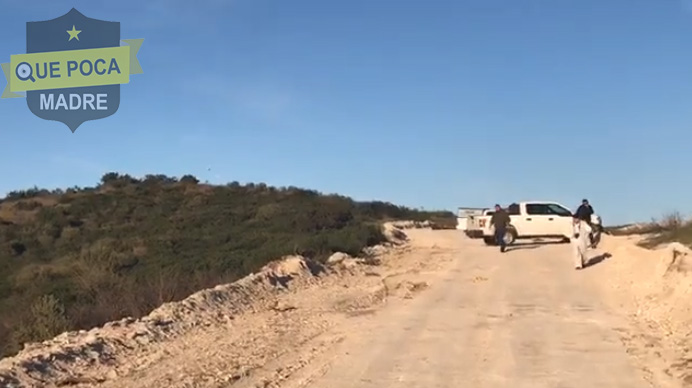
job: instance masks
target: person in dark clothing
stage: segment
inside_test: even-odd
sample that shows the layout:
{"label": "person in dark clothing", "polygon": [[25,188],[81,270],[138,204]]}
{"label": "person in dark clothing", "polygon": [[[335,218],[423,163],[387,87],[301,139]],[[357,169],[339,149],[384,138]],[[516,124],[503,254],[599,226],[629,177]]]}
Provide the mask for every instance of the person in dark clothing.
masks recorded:
{"label": "person in dark clothing", "polygon": [[505,252],[506,246],[504,238],[507,228],[510,223],[510,218],[507,212],[502,209],[499,204],[495,204],[495,211],[490,220],[490,224],[494,229],[494,237],[496,242],[500,247],[500,252]]}
{"label": "person in dark clothing", "polygon": [[[586,222],[592,230],[594,230],[594,226],[591,218],[594,213],[594,211],[592,207],[589,203],[587,199],[583,199],[581,204],[575,212],[574,217],[578,219]],[[593,234],[589,235],[590,244],[593,245],[594,241],[593,240]]]}
{"label": "person in dark clothing", "polygon": [[589,203],[587,199],[582,199],[582,203],[576,211],[574,216],[579,219],[585,221],[591,226],[591,216],[595,213],[592,207]]}

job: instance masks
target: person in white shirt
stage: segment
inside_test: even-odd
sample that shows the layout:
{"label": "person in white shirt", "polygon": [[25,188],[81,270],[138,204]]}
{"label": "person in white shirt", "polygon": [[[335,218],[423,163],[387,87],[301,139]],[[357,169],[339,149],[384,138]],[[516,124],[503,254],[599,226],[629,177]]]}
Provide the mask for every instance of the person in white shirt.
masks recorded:
{"label": "person in white shirt", "polygon": [[574,263],[575,269],[580,270],[586,265],[587,259],[587,250],[590,245],[590,236],[592,229],[587,221],[574,217],[573,220],[574,231],[571,240],[574,250]]}

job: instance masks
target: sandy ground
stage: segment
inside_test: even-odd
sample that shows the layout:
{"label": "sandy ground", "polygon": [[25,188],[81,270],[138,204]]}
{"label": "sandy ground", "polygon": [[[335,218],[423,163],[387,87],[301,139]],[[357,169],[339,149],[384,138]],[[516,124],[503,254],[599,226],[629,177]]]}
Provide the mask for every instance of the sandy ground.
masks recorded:
{"label": "sandy ground", "polygon": [[571,267],[570,246],[563,244],[522,244],[503,255],[477,241],[465,240],[450,232],[414,231],[414,242],[432,241],[447,251],[431,258],[448,263],[438,271],[418,275],[431,286],[413,300],[393,302],[388,308],[353,322],[343,329],[344,342],[328,351],[315,363],[287,381],[282,387],[547,387],[674,387],[679,385],[670,376],[652,371],[652,365],[662,363],[654,353],[636,352],[634,346],[649,346],[625,340],[638,335],[623,308],[619,310],[613,308],[625,295],[604,297],[603,279],[609,274],[603,251],[591,253],[593,265],[582,271],[576,271]]}
{"label": "sandy ground", "polygon": [[37,360],[36,353],[0,363],[0,379],[5,370],[6,386],[29,387],[69,385],[75,387],[280,387],[284,388],[407,387],[562,387],[685,387],[688,382],[687,340],[690,326],[687,269],[684,258],[670,259],[668,251],[645,251],[624,238],[606,238],[599,250],[591,251],[591,265],[581,271],[573,270],[570,245],[521,243],[504,253],[463,236],[459,231],[406,230],[411,242],[383,253],[380,265],[346,264],[324,276],[265,295],[243,309],[219,319],[206,319],[170,338],[118,347],[109,339],[109,351],[91,349],[98,354],[80,365],[52,355],[46,363],[64,362],[66,366],[27,368],[27,359]]}

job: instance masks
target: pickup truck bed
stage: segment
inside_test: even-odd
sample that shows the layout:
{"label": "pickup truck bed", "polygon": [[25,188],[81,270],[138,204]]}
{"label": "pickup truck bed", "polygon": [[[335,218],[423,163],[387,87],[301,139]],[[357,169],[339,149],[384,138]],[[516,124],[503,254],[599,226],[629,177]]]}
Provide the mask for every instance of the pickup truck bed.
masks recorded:
{"label": "pickup truck bed", "polygon": [[459,208],[459,212],[457,218],[457,229],[463,230],[468,237],[475,238],[483,238],[483,227],[487,221],[485,217],[491,215],[493,211],[487,208]]}

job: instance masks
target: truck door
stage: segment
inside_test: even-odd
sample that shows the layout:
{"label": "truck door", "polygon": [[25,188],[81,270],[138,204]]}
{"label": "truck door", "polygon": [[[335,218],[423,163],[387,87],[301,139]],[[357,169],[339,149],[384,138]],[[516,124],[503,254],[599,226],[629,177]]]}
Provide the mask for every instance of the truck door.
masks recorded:
{"label": "truck door", "polygon": [[550,225],[555,217],[550,211],[546,204],[538,203],[530,203],[525,205],[526,209],[526,214],[521,225],[522,225],[522,235],[531,236],[543,236],[550,231]]}
{"label": "truck door", "polygon": [[573,221],[572,212],[562,205],[555,203],[547,204],[548,209],[553,216],[549,226],[549,231],[552,235],[568,237],[572,235],[573,229]]}

